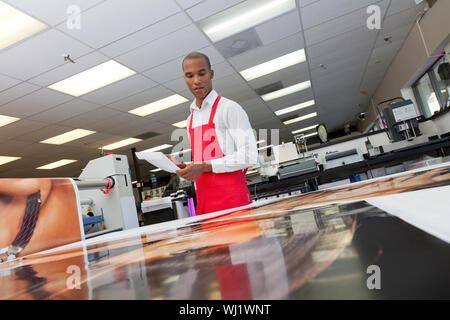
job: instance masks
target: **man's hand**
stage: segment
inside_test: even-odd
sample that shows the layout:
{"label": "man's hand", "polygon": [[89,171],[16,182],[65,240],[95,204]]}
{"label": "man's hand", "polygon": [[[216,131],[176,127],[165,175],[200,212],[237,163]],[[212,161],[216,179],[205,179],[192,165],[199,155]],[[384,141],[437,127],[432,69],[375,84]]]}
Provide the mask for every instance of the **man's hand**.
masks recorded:
{"label": "man's hand", "polygon": [[200,163],[193,163],[186,165],[187,166],[183,169],[175,171],[180,177],[186,180],[191,181],[195,181],[202,173],[206,172],[210,172],[212,171],[212,167],[210,163],[208,162],[202,162]]}
{"label": "man's hand", "polygon": [[181,169],[185,168],[186,166],[187,165],[178,161],[170,155],[166,154],[165,155],[165,156]]}

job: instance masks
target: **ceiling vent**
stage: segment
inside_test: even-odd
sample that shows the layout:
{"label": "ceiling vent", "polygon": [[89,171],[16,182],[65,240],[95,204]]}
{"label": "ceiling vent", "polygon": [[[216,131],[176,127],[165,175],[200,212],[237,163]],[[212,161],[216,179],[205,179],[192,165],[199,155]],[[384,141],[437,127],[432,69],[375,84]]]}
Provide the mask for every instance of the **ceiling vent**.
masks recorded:
{"label": "ceiling vent", "polygon": [[159,133],[149,131],[149,132],[144,133],[134,137],[135,138],[139,139],[146,140],[159,135]]}
{"label": "ceiling vent", "polygon": [[255,29],[247,30],[215,43],[216,49],[227,59],[251,50],[263,45]]}
{"label": "ceiling vent", "polygon": [[269,93],[277,91],[284,88],[284,87],[281,81],[279,81],[274,83],[273,83],[260,88],[256,89],[255,90],[256,93],[261,96],[266,94]]}

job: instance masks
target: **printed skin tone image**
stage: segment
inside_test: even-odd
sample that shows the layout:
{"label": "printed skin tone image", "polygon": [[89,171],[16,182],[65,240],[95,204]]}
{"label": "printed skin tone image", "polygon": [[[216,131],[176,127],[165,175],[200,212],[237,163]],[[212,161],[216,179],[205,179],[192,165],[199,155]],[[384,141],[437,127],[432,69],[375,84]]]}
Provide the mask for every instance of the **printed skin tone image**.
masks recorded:
{"label": "printed skin tone image", "polygon": [[[0,249],[12,245],[16,239],[16,245],[23,246],[23,250],[16,256],[20,257],[36,252],[81,240],[81,234],[76,195],[70,179],[0,179],[0,230]],[[24,218],[27,212],[29,216],[24,225]],[[0,259],[6,260],[6,254],[2,254]]]}

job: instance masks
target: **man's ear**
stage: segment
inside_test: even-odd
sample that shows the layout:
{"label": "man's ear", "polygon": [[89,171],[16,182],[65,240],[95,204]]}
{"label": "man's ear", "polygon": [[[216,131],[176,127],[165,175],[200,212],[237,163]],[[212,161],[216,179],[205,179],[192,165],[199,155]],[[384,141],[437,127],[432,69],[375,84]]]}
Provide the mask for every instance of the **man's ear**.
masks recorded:
{"label": "man's ear", "polygon": [[210,78],[213,79],[214,77],[214,70],[210,70]]}

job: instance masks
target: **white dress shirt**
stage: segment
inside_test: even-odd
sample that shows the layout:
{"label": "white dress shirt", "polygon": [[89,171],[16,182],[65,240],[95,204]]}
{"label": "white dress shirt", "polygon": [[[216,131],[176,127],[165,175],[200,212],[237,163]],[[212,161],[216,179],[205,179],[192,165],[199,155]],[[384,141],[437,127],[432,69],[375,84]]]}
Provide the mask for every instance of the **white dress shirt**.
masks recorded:
{"label": "white dress shirt", "polygon": [[[226,98],[222,97],[216,110],[215,116],[213,120],[217,135],[217,139],[224,155],[224,158],[215,159],[211,160],[212,170],[215,173],[231,172],[244,169],[257,164],[257,159],[258,155],[255,135],[251,126],[247,115],[243,108],[237,103]],[[191,113],[187,120],[187,125],[188,135],[190,139],[189,132],[190,119],[193,115],[193,119],[192,128],[208,124],[213,104],[218,96],[216,91],[213,89],[203,101],[201,108],[197,107],[195,98],[190,107]]]}

